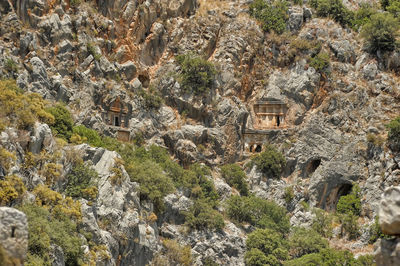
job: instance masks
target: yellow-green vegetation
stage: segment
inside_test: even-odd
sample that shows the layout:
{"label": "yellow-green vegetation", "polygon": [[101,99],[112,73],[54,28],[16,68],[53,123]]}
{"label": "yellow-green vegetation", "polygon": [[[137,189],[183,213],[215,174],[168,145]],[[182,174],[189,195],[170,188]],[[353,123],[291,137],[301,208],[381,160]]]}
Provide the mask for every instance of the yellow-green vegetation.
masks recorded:
{"label": "yellow-green vegetation", "polygon": [[293,186],[289,186],[285,188],[285,191],[284,196],[286,204],[288,204],[293,200],[295,196]]}
{"label": "yellow-green vegetation", "polygon": [[288,234],[290,227],[289,217],[287,215],[287,211],[272,201],[265,200],[254,196],[243,197],[237,196],[232,196],[227,202],[226,211],[228,216],[234,221],[241,223],[246,222],[251,224],[260,228],[268,228],[277,232],[283,235]]}
{"label": "yellow-green vegetation", "polygon": [[161,97],[160,93],[154,89],[155,88],[151,86],[147,91],[143,89],[139,91],[138,95],[141,96],[144,102],[144,106],[149,109],[156,109],[160,108],[163,102],[163,100]]}
{"label": "yellow-green vegetation", "polygon": [[21,129],[25,129],[33,125],[38,120],[47,123],[51,123],[55,120],[53,116],[45,110],[46,103],[38,93],[24,93],[16,84],[15,80],[0,80],[0,108],[2,111],[0,115],[0,121],[2,121],[3,127],[8,126],[15,126]]}
{"label": "yellow-green vegetation", "polygon": [[228,164],[230,165],[225,165],[221,167],[221,172],[222,176],[229,185],[235,188],[239,191],[241,195],[246,196],[248,195],[248,186],[246,180],[246,176],[245,174],[239,165],[235,164]]}
{"label": "yellow-green vegetation", "polygon": [[325,17],[330,17],[343,26],[352,26],[353,12],[346,7],[342,2],[342,0],[311,0],[310,3],[311,6],[316,9],[316,12],[318,16]]}
{"label": "yellow-green vegetation", "polygon": [[6,58],[5,66],[4,66],[6,71],[10,73],[16,73],[18,72],[18,68],[17,64],[13,59],[9,58],[7,60]]}
{"label": "yellow-green vegetation", "polygon": [[192,258],[191,249],[190,245],[181,246],[176,240],[171,240],[167,239],[163,241],[163,244],[166,250],[165,254],[168,259],[169,262],[178,265],[187,266],[192,265]]}
{"label": "yellow-green vegetation", "polygon": [[389,129],[388,136],[388,143],[392,150],[396,151],[400,151],[400,116],[390,122],[386,127]]}
{"label": "yellow-green vegetation", "polygon": [[328,69],[330,65],[330,58],[329,53],[325,52],[321,52],[319,53],[313,57],[310,58],[309,62],[310,66],[314,68],[317,71],[322,73],[324,72],[328,72]]}
{"label": "yellow-green vegetation", "polygon": [[61,173],[63,166],[60,164],[54,163],[48,162],[50,163],[45,164],[42,171],[41,170],[41,175],[46,178],[46,184],[50,186],[54,182],[58,181],[61,175]]}
{"label": "yellow-green vegetation", "polygon": [[32,192],[36,197],[36,204],[47,209],[51,212],[53,216],[58,217],[67,216],[73,218],[77,221],[80,221],[82,217],[81,210],[81,205],[79,201],[75,201],[70,197],[64,197],[59,193],[55,191],[51,190],[51,189],[44,185],[38,185]]}
{"label": "yellow-green vegetation", "polygon": [[125,162],[121,159],[117,158],[115,160],[115,167],[112,168],[111,171],[113,174],[110,178],[111,183],[114,185],[121,185],[124,179],[123,173],[122,172],[121,167],[124,163]]}
{"label": "yellow-green vegetation", "polygon": [[342,224],[341,230],[342,229],[341,233],[343,236],[346,232],[350,238],[354,238],[358,236],[359,232],[358,223],[357,221],[361,211],[360,189],[358,185],[354,183],[350,194],[346,195],[340,197],[337,206],[337,211],[339,219]]}
{"label": "yellow-green vegetation", "polygon": [[71,216],[66,213],[55,213],[37,205],[26,204],[18,208],[27,215],[29,236],[28,245],[28,258],[25,265],[51,265],[51,261],[49,257],[50,247],[51,244],[55,244],[61,247],[65,255],[65,259],[66,265],[83,265],[83,250],[81,249],[82,241],[77,232],[77,223],[74,216]]}
{"label": "yellow-green vegetation", "polygon": [[381,135],[377,135],[373,133],[368,133],[366,137],[368,142],[374,145],[375,146],[380,147],[384,144],[385,140]]}
{"label": "yellow-green vegetation", "polygon": [[15,154],[11,152],[4,148],[0,145],[0,166],[6,171],[8,171],[13,163],[16,159]]}
{"label": "yellow-green vegetation", "polygon": [[315,215],[312,221],[312,228],[322,236],[324,237],[328,237],[328,238],[332,236],[332,232],[333,226],[332,228],[333,217],[332,215],[319,208],[314,208],[313,210],[313,214]]}
{"label": "yellow-green vegetation", "polygon": [[[97,189],[90,188],[95,185],[98,179],[98,175],[96,171],[87,165],[82,163],[79,163],[74,165],[67,175],[66,178],[67,182],[65,190],[65,194],[74,198],[85,198],[89,200],[97,198]],[[89,198],[86,197],[89,196]]]}
{"label": "yellow-green vegetation", "polygon": [[271,1],[261,0],[256,0],[250,4],[249,9],[250,15],[260,21],[262,29],[267,32],[273,31],[278,34],[282,34],[286,29],[286,23],[288,19],[288,14],[287,16],[288,8],[288,2],[284,0],[275,0]]}
{"label": "yellow-green vegetation", "polygon": [[51,127],[52,130],[55,135],[55,136],[68,140],[71,138],[74,121],[73,122],[72,116],[70,112],[66,107],[66,106],[60,103],[58,103],[58,104],[52,107],[46,109],[47,112],[53,115],[54,119],[54,121],[48,123]]}
{"label": "yellow-green vegetation", "polygon": [[202,94],[208,92],[212,87],[214,79],[216,74],[216,70],[213,64],[202,58],[198,55],[192,54],[183,54],[176,57],[176,62],[180,65],[181,69],[178,78],[182,88],[185,91],[192,92],[196,94]]}
{"label": "yellow-green vegetation", "polygon": [[361,36],[365,39],[367,45],[370,52],[374,53],[378,51],[391,51],[395,49],[396,45],[396,41],[398,36],[399,24],[398,19],[394,18],[392,14],[388,13],[379,13],[371,16],[370,20],[364,25],[361,32]]}
{"label": "yellow-green vegetation", "polygon": [[21,199],[26,190],[25,186],[22,180],[18,176],[14,175],[8,175],[10,176],[6,176],[4,180],[0,180],[0,206],[10,205],[8,204],[12,203],[18,199]]}
{"label": "yellow-green vegetation", "polygon": [[282,153],[281,153],[277,150],[271,145],[266,145],[264,151],[259,154],[252,159],[252,164],[256,165],[258,169],[268,177],[273,178],[279,178],[282,171],[286,164],[286,161]]}
{"label": "yellow-green vegetation", "polygon": [[0,245],[0,262],[2,266],[8,266],[21,265],[22,263],[21,261],[17,259],[10,256],[5,250],[1,244]]}

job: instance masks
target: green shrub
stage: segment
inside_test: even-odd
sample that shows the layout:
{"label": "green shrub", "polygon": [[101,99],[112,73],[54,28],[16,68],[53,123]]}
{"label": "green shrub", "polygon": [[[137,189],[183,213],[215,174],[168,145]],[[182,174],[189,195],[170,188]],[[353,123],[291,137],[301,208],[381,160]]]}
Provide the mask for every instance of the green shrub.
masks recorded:
{"label": "green shrub", "polygon": [[138,182],[140,185],[140,199],[147,199],[151,200],[155,204],[155,208],[159,213],[163,208],[163,197],[170,193],[172,193],[175,189],[171,179],[166,176],[163,172],[162,168],[158,164],[150,160],[146,160],[141,162],[137,161],[136,162],[132,162],[125,167],[130,177],[131,181]]}
{"label": "green shrub", "polygon": [[361,210],[360,189],[358,185],[357,184],[353,184],[352,190],[350,194],[343,196],[340,197],[337,206],[337,212],[343,214],[347,214],[360,215]]}
{"label": "green shrub", "polygon": [[39,120],[46,123],[51,123],[55,120],[52,115],[45,111],[45,105],[46,103],[40,95],[36,93],[24,93],[16,84],[15,80],[0,80],[0,107],[2,111],[0,114],[0,120],[3,128],[6,126],[16,126],[20,129],[26,129],[34,125],[35,121]]}
{"label": "green shrub", "polygon": [[245,174],[239,165],[235,164],[228,164],[230,165],[225,165],[221,167],[221,170],[222,176],[229,185],[235,188],[239,191],[241,195],[246,196],[248,195],[248,186],[246,180],[246,176]]}
{"label": "green shrub", "polygon": [[290,203],[294,198],[295,194],[294,196],[294,191],[293,186],[289,186],[285,188],[285,191],[284,196],[286,204],[290,204]]}
{"label": "green shrub", "polygon": [[380,238],[389,238],[389,236],[383,233],[379,223],[379,215],[375,216],[374,223],[370,226],[369,233],[370,231],[370,236],[369,243],[371,243],[371,244],[375,242]]}
{"label": "green shrub", "polygon": [[381,8],[384,10],[386,10],[386,7],[389,5],[390,1],[391,0],[380,0]]}
{"label": "green shrub", "polygon": [[82,241],[78,235],[76,229],[76,223],[68,217],[64,216],[52,216],[45,208],[33,205],[27,204],[19,208],[20,210],[26,214],[28,221],[28,228],[29,234],[28,245],[29,255],[30,259],[36,261],[43,261],[47,264],[50,264],[50,259],[49,255],[50,249],[50,244],[54,243],[62,248],[65,255],[65,261],[66,265],[78,265],[83,263],[83,250],[81,249]]}
{"label": "green shrub", "polygon": [[184,212],[185,218],[185,224],[191,228],[202,230],[200,229],[214,229],[219,230],[223,228],[225,224],[224,225],[224,220],[221,214],[217,211],[213,209],[207,199],[197,199],[194,203],[189,212]]}
{"label": "green shrub", "polygon": [[88,166],[82,163],[76,165],[71,169],[66,178],[67,182],[65,192],[66,195],[76,198],[81,198],[83,197],[89,199],[88,197],[87,189],[97,181],[98,177],[97,172]]}
{"label": "green shrub", "polygon": [[399,24],[397,20],[389,13],[377,13],[379,14],[372,15],[370,21],[363,26],[361,33],[361,35],[365,40],[367,48],[370,52],[374,53],[378,51],[391,51],[395,49],[396,40],[398,36]]}
{"label": "green shrub", "polygon": [[268,259],[266,255],[260,250],[256,248],[253,248],[246,252],[245,257],[245,265],[250,266],[264,266],[269,264],[270,259]]}
{"label": "green shrub", "polygon": [[388,134],[388,142],[390,146],[391,149],[395,151],[400,151],[400,116],[393,120],[387,125],[386,126],[389,131]]}
{"label": "green shrub", "polygon": [[5,65],[4,67],[7,72],[12,73],[16,73],[18,72],[18,68],[17,64],[14,60],[9,58],[10,59],[6,59]]}
{"label": "green shrub", "polygon": [[[97,53],[96,51],[95,44],[91,42],[87,44],[87,49],[88,53],[92,55],[96,61],[99,61],[102,55]],[[74,1],[78,1],[80,0],[76,0]]]}
{"label": "green shrub", "polygon": [[317,71],[322,73],[323,72],[327,72],[330,65],[330,57],[328,53],[324,52],[321,52],[316,55],[317,56],[312,57],[309,61],[310,66],[314,68]]}
{"label": "green shrub", "polygon": [[90,145],[96,147],[102,147],[104,144],[101,137],[100,136],[97,131],[88,128],[83,125],[77,125],[79,126],[74,126],[72,129],[72,133],[75,134],[79,135],[82,139],[83,142],[87,142]]}
{"label": "green shrub", "polygon": [[205,257],[202,261],[203,265],[206,266],[219,266],[219,264],[215,262],[215,259],[211,257]]}
{"label": "green shrub", "polygon": [[353,23],[352,21],[353,27],[353,29],[357,30],[362,26],[369,22],[372,15],[376,14],[377,13],[377,9],[372,6],[373,5],[367,2],[363,2],[362,4],[361,2],[359,9],[355,11],[354,16]]}
{"label": "green shrub", "polygon": [[168,261],[173,263],[175,265],[189,266],[192,265],[192,258],[191,249],[190,245],[184,246],[180,245],[176,240],[171,240],[167,239],[163,241],[163,244],[166,250],[166,256],[168,257]]}
{"label": "green shrub", "polygon": [[359,236],[358,216],[354,215],[352,212],[348,212],[350,213],[341,214],[338,216],[341,223],[341,236],[345,236],[345,234],[347,234],[349,239],[354,239]]}
{"label": "green shrub", "polygon": [[227,206],[226,211],[229,217],[233,220],[240,223],[245,222],[264,228],[272,229],[283,234],[287,234],[289,232],[290,224],[286,209],[282,207],[271,201],[265,200],[254,196],[246,197],[232,196],[227,202]]}
{"label": "green shrub", "polygon": [[289,237],[290,254],[292,258],[297,258],[307,254],[313,253],[317,253],[321,250],[328,247],[328,241],[322,238],[320,234],[313,229],[309,229],[298,227],[299,228],[294,228]]}
{"label": "green shrub", "polygon": [[[278,265],[280,260],[281,261],[288,259],[288,250],[287,252],[288,245],[287,240],[283,238],[281,234],[273,230],[269,229],[257,229],[249,234],[246,243],[246,247],[248,251],[252,251],[251,255],[246,254],[245,259],[251,261],[256,261],[265,260],[260,253],[254,250],[255,249],[261,251],[266,257],[266,265]],[[252,265],[257,265],[256,263]]]}
{"label": "green shrub", "polygon": [[283,155],[272,146],[270,145],[266,145],[265,150],[258,155],[252,159],[252,163],[256,165],[259,170],[269,177],[274,178],[279,178],[280,175],[282,171],[286,164],[286,161]]}
{"label": "green shrub", "polygon": [[55,135],[66,140],[69,140],[72,134],[73,124],[74,123],[71,115],[68,109],[62,104],[57,104],[56,106],[48,108],[45,110],[54,116],[54,122],[49,124],[51,127]]}
{"label": "green shrub", "polygon": [[310,265],[357,265],[355,260],[352,254],[348,251],[340,251],[328,248],[322,250],[318,253],[314,253],[305,255],[299,258],[287,261],[283,265],[287,266]]}
{"label": "green shrub", "polygon": [[19,200],[23,198],[22,197],[26,190],[25,186],[22,180],[18,176],[14,175],[8,175],[2,180],[0,180],[0,206],[5,206],[5,205],[9,206],[12,203],[19,199]]}
{"label": "green shrub", "polygon": [[347,8],[342,2],[342,0],[311,0],[310,5],[317,10],[316,11],[316,12],[318,16],[325,17],[330,17],[343,26],[351,25],[353,16],[354,15],[352,11]]}
{"label": "green shrub", "polygon": [[161,106],[163,102],[163,100],[158,92],[152,87],[150,87],[149,91],[141,90],[139,93],[139,95],[143,98],[144,104],[145,107],[149,109],[159,109]]}
{"label": "green shrub", "polygon": [[249,9],[250,15],[260,21],[264,31],[269,32],[273,31],[278,34],[282,34],[286,29],[286,22],[288,19],[287,13],[288,11],[288,3],[284,0],[275,0],[270,2],[263,0],[256,0],[250,4]]}
{"label": "green shrub", "polygon": [[176,62],[180,65],[181,69],[179,75],[179,80],[183,89],[183,90],[191,92],[198,94],[207,93],[212,87],[213,82],[215,78],[216,72],[214,65],[210,62],[201,58],[200,56],[192,54],[184,54],[176,57]]}
{"label": "green shrub", "polygon": [[396,18],[398,18],[400,14],[400,1],[396,0],[391,0],[390,3],[390,5],[386,7],[386,10],[390,13]]}
{"label": "green shrub", "polygon": [[318,208],[313,208],[313,213],[315,216],[312,221],[312,229],[313,229],[321,235],[325,237],[331,237],[332,235],[332,223],[333,219],[332,215],[331,215],[323,210]]}

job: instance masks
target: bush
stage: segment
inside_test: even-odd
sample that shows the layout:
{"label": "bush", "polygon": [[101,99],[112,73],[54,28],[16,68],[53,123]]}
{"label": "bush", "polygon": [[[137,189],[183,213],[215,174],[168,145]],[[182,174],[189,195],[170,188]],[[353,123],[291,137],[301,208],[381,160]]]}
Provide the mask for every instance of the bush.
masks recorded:
{"label": "bush", "polygon": [[163,244],[166,250],[166,256],[168,257],[169,261],[176,265],[188,266],[192,265],[192,260],[191,249],[190,245],[182,246],[175,240],[171,240],[167,239],[163,241]]}
{"label": "bush", "polygon": [[245,257],[245,265],[250,266],[263,266],[268,265],[270,260],[267,257],[262,251],[256,248],[253,248],[246,252]]}
{"label": "bush", "polygon": [[398,18],[400,14],[400,1],[396,0],[391,0],[390,3],[390,5],[386,7],[386,10],[390,13],[396,18]]}
{"label": "bush", "polygon": [[40,95],[36,93],[24,93],[16,84],[15,80],[0,80],[0,107],[2,111],[0,115],[0,119],[2,120],[3,127],[11,125],[12,126],[16,126],[21,129],[26,129],[32,126],[35,122],[37,120],[47,123],[51,123],[55,120],[52,115],[45,111],[45,105],[46,103]]}
{"label": "bush", "polygon": [[194,203],[189,212],[184,212],[185,218],[185,224],[191,228],[200,230],[205,229],[214,229],[219,230],[223,228],[225,224],[224,225],[224,220],[221,214],[217,211],[213,209],[207,199],[197,199]]}
{"label": "bush", "polygon": [[354,239],[359,236],[358,216],[357,216],[350,212],[351,213],[341,214],[339,215],[339,219],[342,225],[341,226],[341,236],[344,236],[346,232],[348,235],[349,239]]}
{"label": "bush", "polygon": [[14,60],[9,58],[10,59],[6,59],[5,65],[4,67],[7,72],[12,73],[17,73],[18,71],[18,66],[16,62]]}
{"label": "bush", "polygon": [[270,2],[263,0],[256,0],[250,4],[249,9],[250,15],[260,21],[262,25],[263,30],[267,32],[273,31],[278,34],[282,34],[286,29],[286,22],[288,18],[287,14],[288,10],[288,3],[284,0],[275,0]]}
{"label": "bush", "polygon": [[315,216],[312,221],[312,229],[313,229],[321,235],[325,237],[331,237],[332,235],[332,225],[333,217],[328,213],[321,209],[316,208],[312,210]]}
{"label": "bush", "polygon": [[328,53],[324,52],[321,52],[316,55],[317,56],[312,57],[309,61],[310,66],[314,68],[317,71],[322,73],[323,72],[327,72],[330,64],[330,57]]}
{"label": "bush", "polygon": [[14,175],[8,175],[10,176],[6,176],[4,180],[0,180],[0,206],[6,206],[4,205],[10,206],[11,204],[12,203],[18,199],[21,199],[26,190],[25,186],[23,182],[18,176]]}
{"label": "bush", "polygon": [[399,24],[397,20],[391,14],[385,13],[377,13],[379,14],[372,15],[370,21],[363,26],[361,33],[361,35],[365,40],[367,48],[370,52],[375,53],[378,51],[391,51],[395,49],[395,45],[396,39],[398,35]]}
{"label": "bush", "polygon": [[102,147],[104,144],[101,137],[100,136],[97,131],[88,128],[83,125],[77,125],[79,126],[74,126],[72,129],[72,133],[80,136],[82,141],[82,142],[86,142],[90,145],[96,147]]}
{"label": "bush", "polygon": [[388,137],[388,141],[390,148],[394,151],[400,151],[400,116],[393,120],[387,125],[386,126],[388,130],[389,128]]}
{"label": "bush", "polygon": [[159,109],[161,106],[163,102],[163,100],[161,97],[158,92],[156,92],[154,88],[150,87],[149,92],[142,90],[139,93],[139,95],[143,98],[144,104],[145,107],[149,109]]}
{"label": "bush", "polygon": [[283,234],[287,234],[289,232],[290,224],[286,209],[282,207],[271,201],[265,200],[254,196],[246,197],[232,196],[227,202],[227,206],[226,211],[229,217],[233,220],[237,222],[247,222],[254,225],[264,228],[272,229]]}
{"label": "bush", "polygon": [[[254,250],[255,249],[261,251],[266,257],[267,262],[265,263],[268,265],[278,265],[280,261],[288,259],[288,252],[287,250],[288,246],[287,241],[283,238],[281,234],[273,230],[269,229],[257,229],[249,234],[246,242],[246,246],[247,250],[252,251],[251,256],[246,254],[245,259],[251,261],[255,261],[264,260],[260,253]],[[256,263],[252,265],[257,265]]]}
{"label": "bush", "polygon": [[317,253],[321,250],[328,247],[328,241],[322,238],[320,234],[313,229],[309,229],[298,227],[299,228],[294,228],[292,232],[289,237],[290,254],[292,258],[297,258],[307,254],[313,253]]}
{"label": "bush", "polygon": [[299,258],[287,261],[283,264],[286,266],[309,265],[357,265],[355,260],[352,254],[348,251],[340,251],[328,248],[322,250],[318,253],[314,253],[305,255]]}
{"label": "bush", "polygon": [[[96,51],[95,44],[91,42],[87,44],[87,50],[89,54],[93,56],[96,61],[99,61],[100,60],[102,55],[97,53]],[[80,1],[78,0],[73,0],[76,1]]]}
{"label": "bush", "polygon": [[65,106],[61,104],[57,104],[56,106],[52,107],[46,109],[46,111],[53,115],[55,119],[53,123],[49,123],[55,135],[68,141],[71,137],[73,128],[73,123],[74,123],[71,115],[69,111]]}
{"label": "bush", "polygon": [[352,188],[352,190],[350,194],[343,196],[340,197],[337,206],[337,212],[343,214],[347,214],[360,215],[361,210],[360,189],[358,185],[354,184]]}
{"label": "bush", "polygon": [[353,16],[353,14],[347,7],[343,5],[342,0],[311,0],[311,6],[316,9],[316,12],[318,16],[325,17],[330,17],[343,26],[351,25]]}
{"label": "bush", "polygon": [[225,165],[221,167],[221,170],[222,176],[229,185],[235,188],[239,191],[241,195],[246,196],[248,195],[248,186],[246,180],[246,176],[245,174],[239,165],[235,164],[228,164],[230,165]]}
{"label": "bush", "polygon": [[284,196],[286,204],[290,204],[290,203],[294,198],[295,195],[294,194],[293,186],[289,186],[285,188],[285,191]]}
{"label": "bush", "polygon": [[183,89],[183,90],[195,93],[196,94],[200,94],[208,92],[212,87],[213,82],[216,74],[216,70],[213,64],[203,59],[199,56],[192,54],[184,54],[176,57],[176,62],[180,65],[181,69],[179,76],[179,80]]}
{"label": "bush", "polygon": [[376,221],[371,225],[369,230],[370,236],[369,243],[371,243],[371,244],[375,242],[380,238],[388,238],[391,236],[386,235],[383,233],[379,223],[379,216],[377,215],[374,220]]}
{"label": "bush", "polygon": [[353,25],[353,29],[357,30],[362,26],[369,22],[372,15],[376,14],[377,12],[376,8],[374,8],[371,4],[367,2],[362,2],[364,3],[361,3],[359,8],[354,14],[354,18],[352,23]]}
{"label": "bush", "polygon": [[92,195],[88,190],[89,186],[94,184],[98,180],[98,176],[97,172],[83,163],[78,164],[73,166],[73,167],[68,174],[66,178],[67,182],[65,190],[65,194],[72,197],[77,198],[82,198],[82,197],[89,199],[93,197],[91,196],[88,198],[88,195]]}
{"label": "bush", "polygon": [[146,160],[142,162],[132,162],[125,167],[132,181],[140,183],[140,199],[147,199],[151,200],[154,204],[157,211],[161,211],[163,208],[163,198],[168,194],[173,192],[175,188],[172,182],[163,172],[161,167],[153,161],[149,160]]}
{"label": "bush", "polygon": [[50,245],[53,243],[61,247],[65,255],[65,261],[66,265],[78,265],[83,263],[83,250],[81,249],[82,241],[76,231],[76,223],[68,218],[69,217],[61,216],[57,217],[50,214],[45,208],[28,204],[21,207],[19,209],[27,215],[29,236],[28,243],[29,256],[36,261],[44,261],[46,264],[50,264],[50,259],[49,255],[50,249]]}
{"label": "bush", "polygon": [[270,145],[266,145],[265,150],[258,155],[252,159],[252,163],[256,165],[258,169],[269,177],[274,178],[279,178],[280,175],[282,171],[286,164],[286,161],[283,155],[272,146]]}

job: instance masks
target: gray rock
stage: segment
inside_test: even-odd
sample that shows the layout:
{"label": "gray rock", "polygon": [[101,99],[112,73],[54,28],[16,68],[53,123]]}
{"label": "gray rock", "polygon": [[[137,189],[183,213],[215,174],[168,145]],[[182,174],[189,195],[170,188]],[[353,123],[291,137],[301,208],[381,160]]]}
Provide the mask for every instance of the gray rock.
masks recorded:
{"label": "gray rock", "polygon": [[375,243],[374,248],[374,253],[376,262],[378,266],[395,266],[400,265],[400,239],[398,238],[397,238],[389,240],[385,239],[380,239]]}
{"label": "gray rock", "polygon": [[190,199],[183,195],[179,194],[171,194],[167,195],[164,199],[166,210],[163,215],[163,221],[165,221],[169,223],[178,224],[183,224],[185,220],[185,218],[183,214],[184,211],[189,211],[190,207],[194,204],[193,203]]}
{"label": "gray rock", "polygon": [[37,154],[41,152],[42,148],[46,148],[46,151],[50,151],[52,150],[55,143],[54,142],[51,130],[47,124],[42,124],[38,122],[36,122],[34,127],[29,145],[29,148],[32,153]]}
{"label": "gray rock", "polygon": [[376,63],[371,62],[364,66],[362,70],[362,75],[363,73],[364,78],[371,80],[375,79],[376,76],[378,72],[378,67]]}
{"label": "gray rock", "polygon": [[123,64],[120,65],[120,69],[125,75],[128,80],[132,80],[136,74],[136,66],[132,61],[128,61]]}
{"label": "gray rock", "polygon": [[52,244],[50,248],[50,258],[52,262],[52,266],[65,266],[65,260],[64,253],[61,247],[58,246],[54,244]]}
{"label": "gray rock", "polygon": [[63,54],[69,52],[71,52],[73,50],[73,46],[72,45],[68,40],[66,40],[62,41],[59,45],[58,55],[59,54]]}
{"label": "gray rock", "polygon": [[289,16],[288,25],[290,30],[292,31],[296,31],[300,29],[303,23],[304,9],[300,7],[296,6],[291,6],[293,7],[289,8]]}
{"label": "gray rock", "polygon": [[383,233],[390,235],[400,235],[400,187],[390,187],[385,190],[382,196],[379,213],[379,220],[381,228]]}
{"label": "gray rock", "polygon": [[27,219],[26,215],[22,212],[13,208],[5,207],[0,207],[0,244],[9,256],[18,260],[22,263],[25,259],[27,255],[28,247],[28,226]]}
{"label": "gray rock", "polygon": [[344,62],[354,62],[356,59],[356,57],[353,46],[348,40],[342,40],[338,41],[334,41],[331,43],[329,45],[332,51],[334,52],[335,56],[339,61]]}

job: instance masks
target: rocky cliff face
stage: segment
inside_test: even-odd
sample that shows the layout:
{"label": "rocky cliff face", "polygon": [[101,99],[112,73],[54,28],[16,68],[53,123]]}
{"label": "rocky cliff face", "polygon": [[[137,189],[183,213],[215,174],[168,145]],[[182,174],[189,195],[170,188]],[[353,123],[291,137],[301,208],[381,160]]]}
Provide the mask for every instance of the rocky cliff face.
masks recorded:
{"label": "rocky cliff face", "polygon": [[[382,192],[390,186],[397,185],[400,177],[400,155],[380,143],[371,140],[385,137],[385,125],[400,113],[398,77],[395,70],[400,64],[398,52],[378,57],[365,52],[359,34],[329,19],[316,17],[309,5],[299,6],[292,4],[288,11],[287,35],[265,34],[257,21],[248,15],[248,6],[252,1],[163,0],[73,1],[9,0],[0,2],[0,77],[15,79],[22,91],[38,93],[48,100],[65,102],[72,111],[75,121],[108,136],[117,137],[119,131],[107,123],[102,107],[119,99],[126,104],[129,111],[128,133],[131,139],[141,138],[145,145],[156,144],[167,148],[172,156],[185,167],[198,161],[212,167],[211,179],[223,200],[236,193],[221,177],[219,167],[224,164],[238,162],[244,165],[251,155],[243,150],[245,130],[253,127],[257,118],[252,105],[261,98],[275,98],[288,104],[287,128],[270,132],[263,142],[274,144],[285,156],[287,162],[280,180],[265,177],[255,166],[245,168],[250,191],[262,198],[275,200],[290,211],[292,225],[309,225],[314,216],[309,210],[302,207],[301,202],[333,212],[341,196],[349,194],[355,181],[361,188],[361,209],[364,232],[355,242],[341,243],[349,250],[358,253],[368,246],[368,228],[377,214]],[[48,125],[38,123],[25,133],[14,128],[6,128],[0,135],[0,144],[17,155],[15,164],[9,172],[21,176],[28,190],[45,183],[39,171],[26,172],[23,167],[28,151],[34,154],[60,152],[65,176],[69,169],[68,156],[70,150],[78,151],[84,162],[89,162],[100,176],[97,184],[98,196],[94,201],[81,200],[82,229],[91,233],[94,242],[105,247],[105,257],[97,256],[98,265],[145,265],[163,250],[162,238],[171,238],[191,247],[195,265],[201,265],[208,256],[223,265],[244,265],[246,234],[251,230],[227,221],[224,229],[218,232],[195,230],[185,234],[181,211],[188,211],[193,203],[185,191],[177,191],[164,198],[166,209],[163,215],[155,219],[150,218],[155,206],[140,198],[139,184],[131,181],[124,167],[116,163],[121,156],[115,151],[91,147],[87,144],[59,146]],[[184,92],[177,74],[181,69],[174,56],[194,52],[204,55],[218,69],[211,91],[204,96]],[[307,60],[309,55],[293,48],[294,39],[320,43],[330,57],[329,76],[312,68]],[[23,233],[21,247],[8,250],[9,239],[0,238],[0,242],[15,258],[24,259],[27,235]],[[398,234],[392,220],[399,214],[393,209],[393,217],[380,215],[384,233]],[[113,169],[120,167],[123,182],[116,186],[112,183]],[[150,105],[145,98],[154,92],[163,100],[159,106]],[[285,202],[285,192],[288,187],[294,190],[293,198]],[[55,255],[55,261],[62,261],[62,255]],[[62,192],[62,186],[55,185],[55,190]],[[0,224],[7,222],[0,214]],[[20,225],[27,227],[23,218]]]}

